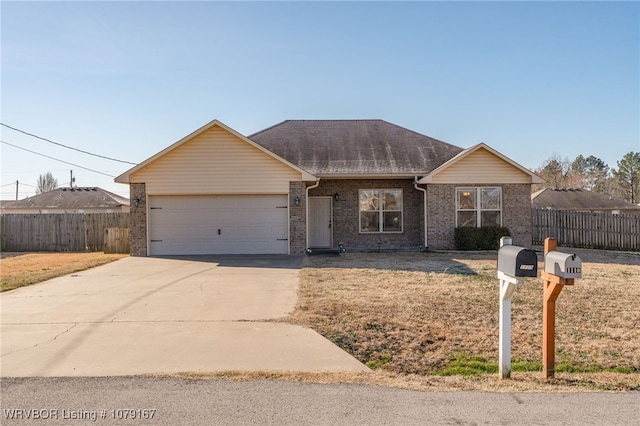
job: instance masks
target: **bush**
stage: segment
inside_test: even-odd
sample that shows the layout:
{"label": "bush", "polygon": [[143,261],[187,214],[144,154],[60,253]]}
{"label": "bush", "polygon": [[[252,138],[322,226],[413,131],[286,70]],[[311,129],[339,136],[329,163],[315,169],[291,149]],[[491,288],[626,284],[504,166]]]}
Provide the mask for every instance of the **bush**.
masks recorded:
{"label": "bush", "polygon": [[499,241],[502,236],[511,236],[509,229],[505,227],[482,227],[478,228],[474,227],[459,227],[455,229],[454,237],[456,250],[497,250],[499,247]]}

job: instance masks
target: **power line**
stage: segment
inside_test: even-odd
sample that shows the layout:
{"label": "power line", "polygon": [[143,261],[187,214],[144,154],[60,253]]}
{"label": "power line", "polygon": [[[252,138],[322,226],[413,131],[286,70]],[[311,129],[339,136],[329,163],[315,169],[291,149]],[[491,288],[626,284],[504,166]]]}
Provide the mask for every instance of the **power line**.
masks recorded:
{"label": "power line", "polygon": [[126,161],[104,156],[86,151],[76,148],[65,145],[31,133],[22,130],[8,125],[0,122],[0,125],[19,132],[53,144],[69,149],[74,150],[86,154],[105,159],[122,163],[128,164],[135,165],[136,163]]}
{"label": "power line", "polygon": [[[4,187],[12,185],[14,185],[20,181],[18,179],[17,181],[2,185],[0,185],[0,187]],[[37,188],[37,186],[24,183],[19,183],[19,185],[22,185]]]}
{"label": "power line", "polygon": [[110,177],[115,178],[115,176],[92,169],[88,168],[72,163],[62,160],[43,154],[34,151],[0,140],[1,143],[7,145],[44,157],[57,161],[83,169],[89,171],[100,174]]}

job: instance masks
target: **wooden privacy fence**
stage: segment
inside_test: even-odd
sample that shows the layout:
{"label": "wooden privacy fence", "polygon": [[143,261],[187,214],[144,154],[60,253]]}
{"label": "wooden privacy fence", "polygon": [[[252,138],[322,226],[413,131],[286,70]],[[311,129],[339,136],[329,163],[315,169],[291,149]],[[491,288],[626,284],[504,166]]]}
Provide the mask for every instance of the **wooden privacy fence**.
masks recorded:
{"label": "wooden privacy fence", "polygon": [[552,237],[557,239],[559,245],[572,247],[640,251],[640,215],[567,211],[535,208],[532,212],[533,244],[543,244],[546,237]]}
{"label": "wooden privacy fence", "polygon": [[53,251],[57,252],[72,251],[103,251],[105,240],[105,228],[129,228],[129,213],[65,213],[63,214],[3,214],[0,218],[0,230],[1,250],[22,252],[29,251]]}
{"label": "wooden privacy fence", "polygon": [[104,253],[130,253],[129,234],[129,228],[105,228],[104,243]]}

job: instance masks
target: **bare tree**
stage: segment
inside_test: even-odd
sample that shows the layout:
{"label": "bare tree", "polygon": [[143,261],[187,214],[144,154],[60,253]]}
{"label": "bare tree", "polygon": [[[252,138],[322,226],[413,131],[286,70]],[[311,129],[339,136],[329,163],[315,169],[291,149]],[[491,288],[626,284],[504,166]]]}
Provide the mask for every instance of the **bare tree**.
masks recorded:
{"label": "bare tree", "polygon": [[571,167],[572,163],[568,157],[562,157],[555,153],[545,161],[535,172],[545,180],[545,184],[535,185],[532,189],[535,191],[545,188],[563,189],[564,188],[574,187],[571,174]]}
{"label": "bare tree", "polygon": [[53,176],[51,172],[47,172],[46,174],[41,174],[39,177],[37,182],[36,193],[37,194],[48,192],[57,188],[58,187],[58,183],[57,179]]}

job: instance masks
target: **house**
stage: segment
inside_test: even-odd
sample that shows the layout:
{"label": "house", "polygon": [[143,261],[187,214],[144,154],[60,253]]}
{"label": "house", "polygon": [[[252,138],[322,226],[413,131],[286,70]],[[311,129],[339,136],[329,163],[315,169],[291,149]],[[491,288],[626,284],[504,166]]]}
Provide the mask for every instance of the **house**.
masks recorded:
{"label": "house", "polygon": [[453,249],[455,226],[507,226],[512,233],[514,244],[527,245],[531,243],[530,184],[543,182],[541,178],[483,143],[463,149],[381,120],[288,120],[246,137],[216,120],[209,123],[117,177],[116,182],[130,184],[131,214],[131,249],[133,255],[276,253],[303,253],[308,249],[346,248],[351,249]]}
{"label": "house", "polygon": [[617,214],[640,214],[640,206],[635,205],[619,199],[612,198],[608,195],[583,189],[556,189],[546,188],[531,194],[531,202],[533,208],[538,208],[558,210],[580,211],[595,212],[603,212]]}
{"label": "house", "polygon": [[94,187],[66,187],[59,188],[20,200],[12,201],[2,201],[1,208],[2,213],[6,214],[15,213],[29,214],[38,213],[96,213],[129,212],[129,200],[125,198],[100,188]]}

